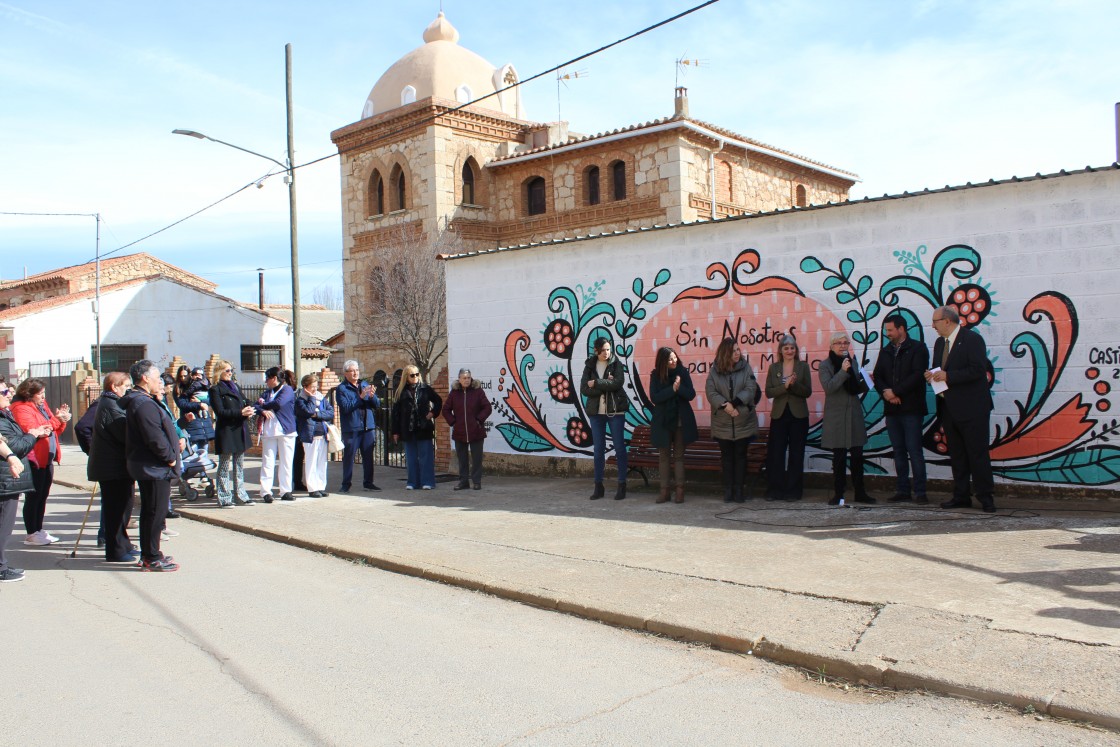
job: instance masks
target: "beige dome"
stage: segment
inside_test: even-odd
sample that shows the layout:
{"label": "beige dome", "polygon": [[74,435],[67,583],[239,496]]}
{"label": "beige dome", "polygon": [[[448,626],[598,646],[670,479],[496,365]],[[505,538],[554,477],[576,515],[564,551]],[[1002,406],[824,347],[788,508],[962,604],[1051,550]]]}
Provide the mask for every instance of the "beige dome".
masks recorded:
{"label": "beige dome", "polygon": [[[442,12],[425,30],[423,36],[426,43],[408,53],[389,68],[374,85],[366,101],[362,117],[367,118],[412,102],[432,97],[453,100],[464,103],[495,92],[499,85],[503,88],[518,80],[516,73],[510,65],[497,69],[480,56],[457,44],[459,34]],[[479,102],[478,107],[499,111],[522,120],[519,89],[510,91]]]}

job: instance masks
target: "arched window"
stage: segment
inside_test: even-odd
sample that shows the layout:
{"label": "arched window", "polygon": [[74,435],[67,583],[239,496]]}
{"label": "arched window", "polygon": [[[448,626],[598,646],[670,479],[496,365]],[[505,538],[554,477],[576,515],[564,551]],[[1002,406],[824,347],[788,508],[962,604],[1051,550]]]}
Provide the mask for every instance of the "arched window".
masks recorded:
{"label": "arched window", "polygon": [[392,199],[392,203],[389,207],[393,211],[405,209],[407,204],[406,200],[407,196],[406,191],[406,177],[403,168],[398,164],[393,167],[389,180]]}
{"label": "arched window", "polygon": [[403,88],[401,94],[401,105],[403,106],[412,103],[416,101],[416,90],[413,86],[409,85]]}
{"label": "arched window", "polygon": [[460,103],[469,103],[473,98],[473,93],[469,86],[462,84],[456,88],[455,94],[456,100]]}
{"label": "arched window", "polygon": [[528,216],[541,215],[546,212],[546,183],[543,177],[537,177],[528,179],[525,184],[525,202]]}
{"label": "arched window", "polygon": [[807,206],[807,193],[805,187],[802,185],[797,185],[795,195],[795,205],[801,207]]}
{"label": "arched window", "polygon": [[384,200],[384,182],[379,170],[375,169],[370,176],[368,198],[368,214],[371,216],[376,216],[384,214],[385,201]]}
{"label": "arched window", "polygon": [[592,166],[585,171],[585,191],[586,203],[589,205],[595,205],[599,204],[601,200],[600,193],[600,170],[598,166]]}
{"label": "arched window", "polygon": [[468,157],[463,166],[462,173],[462,204],[471,205],[478,204],[476,193],[477,168],[473,157]]}
{"label": "arched window", "polygon": [[623,161],[615,161],[610,165],[612,180],[612,198],[615,200],[622,200],[626,198],[627,192],[626,166]]}
{"label": "arched window", "polygon": [[733,203],[732,163],[722,160],[716,160],[716,175],[717,199],[729,203]]}

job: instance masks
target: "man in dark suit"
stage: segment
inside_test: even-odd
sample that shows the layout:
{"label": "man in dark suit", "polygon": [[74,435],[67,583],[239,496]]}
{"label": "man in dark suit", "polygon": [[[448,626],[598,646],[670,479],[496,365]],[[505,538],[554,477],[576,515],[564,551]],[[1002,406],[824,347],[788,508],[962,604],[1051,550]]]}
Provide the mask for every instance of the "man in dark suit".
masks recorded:
{"label": "man in dark suit", "polygon": [[988,361],[985,342],[978,333],[960,326],[959,315],[954,307],[943,306],[935,309],[932,319],[933,326],[938,335],[930,364],[941,369],[925,373],[927,381],[944,383],[949,387],[937,396],[937,408],[944,429],[954,481],[953,499],[941,504],[942,509],[971,507],[969,482],[971,477],[984,512],[995,513],[993,496],[994,484],[989,456],[990,416],[993,404],[987,378]]}

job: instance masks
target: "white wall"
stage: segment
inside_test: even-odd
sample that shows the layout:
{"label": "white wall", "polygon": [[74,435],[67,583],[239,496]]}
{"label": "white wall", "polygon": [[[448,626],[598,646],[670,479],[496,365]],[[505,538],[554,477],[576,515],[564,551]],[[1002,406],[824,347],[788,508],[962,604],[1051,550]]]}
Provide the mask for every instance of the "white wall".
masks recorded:
{"label": "white wall", "polygon": [[[447,263],[450,371],[469,366],[488,386],[495,409],[487,451],[586,457],[590,443],[572,443],[569,425],[582,429],[582,402],[558,402],[548,383],[562,377],[577,383],[594,329],[606,320],[616,344],[634,349],[623,357],[645,386],[656,346],[670,345],[692,366],[698,391],[726,324],[742,328],[744,351],[757,371],[764,370],[775,347],[775,329],[794,329],[813,364],[826,354],[829,332],[839,328],[878,339],[852,348],[873,364],[879,351],[883,318],[896,307],[911,312],[927,343],[932,343],[931,311],[959,290],[985,303],[975,328],[986,340],[997,371],[991,435],[993,465],[1000,480],[1120,488],[1120,449],[1108,442],[1120,403],[1114,389],[1120,382],[1120,308],[1120,169],[1109,170],[696,225],[455,259]],[[872,466],[893,473],[877,394],[864,397]],[[575,353],[570,360],[545,348],[545,325],[559,319],[576,327]],[[640,302],[646,316],[627,320],[624,303],[636,304],[635,280],[648,292],[663,269],[656,299]],[[932,413],[927,420],[927,460],[941,465]],[[822,452],[810,448],[808,469],[827,470]],[[838,298],[838,292],[855,289],[866,275],[866,292],[857,299]],[[636,405],[632,426],[644,420],[633,379],[629,390]],[[576,318],[596,303],[605,305],[581,326]],[[633,334],[622,339],[614,324],[633,324]],[[723,288],[738,260],[737,287]],[[702,396],[695,405],[701,422],[708,420]],[[947,477],[948,468],[934,466],[930,476]],[[818,394],[812,401],[816,421],[822,402]],[[868,316],[867,323],[849,320],[849,314]],[[836,274],[851,263],[847,282]],[[578,311],[563,298],[574,296]],[[681,293],[712,298],[678,298]],[[759,407],[765,421],[767,401]]]}
{"label": "white wall", "polygon": [[[148,357],[162,367],[166,366],[174,355],[179,355],[191,365],[202,365],[214,352],[240,368],[240,345],[284,345],[286,365],[291,366],[290,343],[286,324],[220,298],[168,280],[158,280],[105,293],[101,295],[102,345],[142,344],[147,346]],[[83,300],[10,321],[4,325],[14,329],[14,360],[17,368],[26,369],[29,363],[42,360],[79,358],[90,360],[91,347],[95,342],[95,323],[90,300]],[[239,379],[248,382],[263,381],[263,375],[256,373],[241,373]]]}

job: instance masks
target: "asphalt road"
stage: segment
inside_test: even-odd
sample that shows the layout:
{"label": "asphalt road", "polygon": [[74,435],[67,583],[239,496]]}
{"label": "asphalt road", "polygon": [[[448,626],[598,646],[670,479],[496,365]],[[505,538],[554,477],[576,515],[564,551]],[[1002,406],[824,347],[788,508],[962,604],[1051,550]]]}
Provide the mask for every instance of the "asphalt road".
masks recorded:
{"label": "asphalt road", "polygon": [[0,624],[7,633],[0,668],[4,675],[0,730],[7,745],[144,743],[172,745],[641,745],[830,744],[987,745],[1120,745],[1118,735],[942,697],[819,685],[800,672],[745,657],[692,647],[371,568],[181,519],[170,524],[182,533],[164,546],[184,567],[175,574],[154,574],[102,562],[90,543],[71,561],[72,529],[55,531],[69,545],[30,549],[12,541],[12,564],[28,569],[26,581],[0,586]]}

